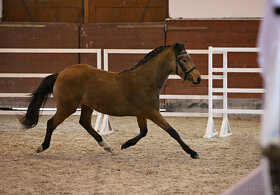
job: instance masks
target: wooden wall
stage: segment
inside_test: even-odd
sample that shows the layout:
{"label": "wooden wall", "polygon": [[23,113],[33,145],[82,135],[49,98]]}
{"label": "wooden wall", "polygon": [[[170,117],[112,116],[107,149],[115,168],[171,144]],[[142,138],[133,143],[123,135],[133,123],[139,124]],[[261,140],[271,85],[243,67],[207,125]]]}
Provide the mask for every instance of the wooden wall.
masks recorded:
{"label": "wooden wall", "polygon": [[[166,39],[166,44],[172,44],[179,41],[186,42],[187,48],[190,49],[206,49],[210,46],[219,47],[256,47],[256,43],[259,26],[259,20],[167,20]],[[235,88],[244,87],[251,88],[262,88],[262,79],[258,73],[247,74],[241,73],[228,73],[228,88]],[[166,85],[166,93],[187,94],[208,94],[207,87],[207,80],[205,80],[198,86],[191,85],[174,80],[169,80]],[[257,53],[228,53],[228,67],[233,68],[237,68],[241,67],[246,68],[254,68],[258,67],[257,60]],[[207,55],[191,55],[194,61],[202,74],[208,74],[208,59]],[[229,97],[238,98],[261,98],[261,94],[230,94]],[[214,67],[222,67],[222,55],[214,55]],[[222,82],[217,80],[214,83],[214,87],[222,87]]]}
{"label": "wooden wall", "polygon": [[124,0],[126,1],[120,0],[105,0],[107,1],[99,0],[89,0],[89,22],[96,22],[100,23],[109,22],[164,22],[168,15],[168,0]]}
{"label": "wooden wall", "polygon": [[86,23],[90,22],[99,23],[122,22],[163,22],[168,16],[168,0],[91,0],[46,0],[42,1],[38,0],[8,0],[4,1],[3,10],[3,21],[16,22],[57,22]]}
{"label": "wooden wall", "polygon": [[[79,25],[75,24],[63,24],[31,23],[0,23],[0,48],[79,48]],[[79,56],[76,54],[8,54],[2,53],[0,56],[0,73],[47,73],[58,72],[72,64],[75,64],[79,62]],[[42,79],[20,78],[0,78],[0,93],[32,93],[38,86]],[[0,98],[0,107],[17,107],[26,106],[27,98]]]}
{"label": "wooden wall", "polygon": [[3,3],[3,21],[12,22],[65,22],[78,23],[83,22],[84,15],[83,12],[83,0],[46,0],[42,1],[38,0],[4,0]]}
{"label": "wooden wall", "polygon": [[[122,24],[87,24],[81,25],[80,32],[80,48],[90,48],[113,49],[152,49],[164,44],[164,36],[165,36],[163,23],[150,23],[140,24],[130,23]],[[120,54],[109,54],[109,70],[117,72],[128,68],[132,66],[138,62],[145,55],[127,54],[126,55]],[[86,53],[82,59],[82,62],[88,62],[88,59],[86,59],[87,54]]]}

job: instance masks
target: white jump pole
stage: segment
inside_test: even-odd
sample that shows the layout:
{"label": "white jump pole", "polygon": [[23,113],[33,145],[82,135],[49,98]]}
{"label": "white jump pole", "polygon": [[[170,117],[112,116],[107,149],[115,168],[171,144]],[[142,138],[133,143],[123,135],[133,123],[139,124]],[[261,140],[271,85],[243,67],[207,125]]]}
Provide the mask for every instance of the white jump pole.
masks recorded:
{"label": "white jump pole", "polygon": [[[208,60],[209,78],[208,82],[209,104],[209,116],[206,131],[204,138],[209,138],[214,137],[217,133],[214,126],[213,118],[213,114],[222,114],[223,118],[222,124],[221,126],[220,137],[226,137],[232,135],[230,127],[228,118],[228,114],[263,114],[264,110],[237,109],[228,109],[228,93],[264,93],[265,91],[264,89],[246,88],[247,89],[237,88],[228,88],[227,81],[228,83],[227,73],[232,72],[260,73],[261,70],[258,68],[227,68],[228,64],[227,57],[229,52],[257,52],[260,50],[257,48],[226,48],[214,47],[214,48],[210,46],[208,50]],[[212,59],[213,54],[223,54],[223,68],[213,68],[213,57]],[[213,93],[223,93],[220,100],[223,100],[223,109],[213,109],[213,100],[217,96],[213,96]],[[213,88],[213,79],[223,79],[223,88]],[[213,75],[214,72],[220,72],[224,75]]]}
{"label": "white jump pole", "polygon": [[[223,108],[224,110],[228,110],[228,92],[226,90],[228,86],[227,85],[227,80],[228,82],[227,75],[227,56],[227,51],[224,51],[223,54],[223,91]],[[230,128],[228,117],[228,113],[226,112],[224,113],[223,114],[223,119],[220,132],[220,137],[226,137],[232,135]]]}
{"label": "white jump pole", "polygon": [[[101,113],[98,113],[97,116],[95,126],[95,130],[101,134],[101,135],[105,135],[113,133],[113,129],[111,124],[109,116]],[[105,49],[103,54],[104,56],[104,68],[102,68],[106,71],[108,71],[108,53]],[[100,62],[101,60],[101,53],[100,55]],[[101,65],[100,68],[101,70]]]}
{"label": "white jump pole", "polygon": [[209,50],[208,57],[208,115],[208,121],[205,136],[204,134],[204,138],[211,138],[217,135],[218,135],[218,133],[215,128],[214,124],[213,115],[213,89],[212,91],[213,85],[213,75],[212,71],[213,65],[213,48],[210,46],[208,50]]}

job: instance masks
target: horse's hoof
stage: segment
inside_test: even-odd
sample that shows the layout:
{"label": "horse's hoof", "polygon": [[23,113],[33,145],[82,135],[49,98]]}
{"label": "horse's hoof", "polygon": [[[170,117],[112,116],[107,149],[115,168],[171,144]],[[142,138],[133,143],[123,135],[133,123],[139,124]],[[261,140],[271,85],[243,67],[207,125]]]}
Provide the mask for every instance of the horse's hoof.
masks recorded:
{"label": "horse's hoof", "polygon": [[196,159],[200,159],[200,156],[197,154],[193,154],[195,155],[191,155],[191,158]]}
{"label": "horse's hoof", "polygon": [[36,151],[38,153],[40,153],[44,151],[43,147],[41,146],[39,146]]}
{"label": "horse's hoof", "polygon": [[131,147],[129,146],[132,146],[135,144],[132,144],[128,141],[126,142],[123,144],[122,143],[121,150]]}
{"label": "horse's hoof", "polygon": [[121,150],[128,148],[129,147],[125,144],[127,143],[123,144],[122,143]]}
{"label": "horse's hoof", "polygon": [[109,148],[104,148],[105,151],[110,153],[112,155],[116,155],[116,154],[113,149]]}
{"label": "horse's hoof", "polygon": [[102,147],[103,147],[104,150],[108,152],[112,153],[112,150],[109,144],[104,140],[100,142],[99,141],[99,145]]}
{"label": "horse's hoof", "polygon": [[108,148],[104,148],[105,151],[111,153],[113,153],[113,149],[112,151],[111,147],[106,147]]}

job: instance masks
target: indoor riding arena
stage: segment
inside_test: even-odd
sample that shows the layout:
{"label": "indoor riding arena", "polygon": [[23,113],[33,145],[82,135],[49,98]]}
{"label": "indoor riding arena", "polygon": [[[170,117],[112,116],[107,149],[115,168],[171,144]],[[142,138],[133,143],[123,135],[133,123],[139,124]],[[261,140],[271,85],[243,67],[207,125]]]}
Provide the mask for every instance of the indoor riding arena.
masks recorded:
{"label": "indoor riding arena", "polygon": [[[264,87],[258,62],[259,49],[257,43],[260,25],[264,14],[265,0],[242,0],[230,1],[216,0],[206,3],[202,0],[76,0],[67,1],[53,0],[0,0],[1,15],[0,30],[0,194],[224,194],[230,187],[238,195],[243,189],[234,185],[260,166],[262,157],[260,139],[262,123]],[[147,111],[147,134],[143,133],[143,122],[137,114],[127,114],[116,116],[110,114],[123,109],[127,101],[116,104],[106,113],[98,112],[126,93],[139,110],[150,107],[139,103],[154,101],[153,91],[142,95],[141,84],[131,88],[135,92],[117,90],[114,84],[97,74],[117,75],[143,68],[147,71],[143,76],[136,76],[140,81],[160,75],[163,69],[154,71],[157,62],[170,66],[174,65],[170,75],[164,79],[160,91],[157,107],[158,119],[153,118],[154,111]],[[76,64],[88,64],[96,69],[95,81],[108,83],[114,87],[108,88],[105,84],[92,91],[96,97],[102,97],[97,107],[86,104],[83,98],[77,106],[76,112],[64,120],[53,132],[49,148],[44,148],[49,135],[49,130],[56,120],[50,118],[59,114],[57,99],[72,97],[75,89],[84,92],[84,85],[91,85],[90,81],[80,85],[73,84],[76,78],[65,77],[65,82],[73,89],[57,88],[63,74]],[[55,73],[59,73],[50,90],[49,99],[41,107],[39,121],[27,129],[21,123],[28,109],[32,113],[30,99],[40,92],[34,93],[44,78]],[[88,109],[93,110],[90,127],[84,124],[82,115],[84,103]],[[168,63],[159,56],[170,48],[175,50]],[[138,143],[129,147],[127,141],[138,135],[144,137]],[[183,64],[188,63],[180,56],[190,56],[193,63],[191,68]],[[187,154],[186,144],[199,155]],[[177,45],[184,47],[180,54],[175,54]],[[256,186],[250,186],[249,192],[260,191]],[[100,142],[96,137],[95,129],[102,137]],[[128,77],[125,86],[133,86]],[[196,83],[194,74],[200,78]],[[83,95],[89,99],[94,95]],[[180,73],[185,74],[186,81]],[[54,93],[62,91],[59,96]],[[102,102],[109,99],[109,103]]]}

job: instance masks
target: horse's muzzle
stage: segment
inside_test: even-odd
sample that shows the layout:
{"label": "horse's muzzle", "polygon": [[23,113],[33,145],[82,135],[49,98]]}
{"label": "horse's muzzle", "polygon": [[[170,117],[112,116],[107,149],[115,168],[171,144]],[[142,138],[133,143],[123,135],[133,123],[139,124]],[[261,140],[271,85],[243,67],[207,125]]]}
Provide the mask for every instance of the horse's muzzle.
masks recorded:
{"label": "horse's muzzle", "polygon": [[192,80],[193,84],[199,84],[201,81],[202,80],[201,77],[198,77],[196,83],[193,78]]}

